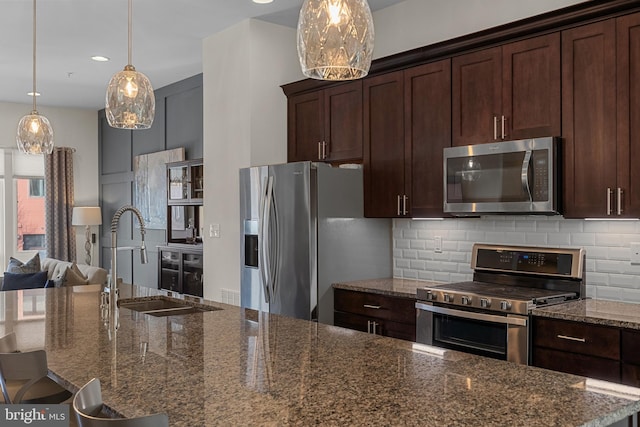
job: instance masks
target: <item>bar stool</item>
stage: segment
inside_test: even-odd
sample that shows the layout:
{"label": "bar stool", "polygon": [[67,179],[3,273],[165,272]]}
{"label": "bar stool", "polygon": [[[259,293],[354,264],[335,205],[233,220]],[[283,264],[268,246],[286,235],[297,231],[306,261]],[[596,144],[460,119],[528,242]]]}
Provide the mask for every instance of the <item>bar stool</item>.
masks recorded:
{"label": "bar stool", "polygon": [[48,371],[46,354],[45,350],[40,350],[18,353],[15,333],[12,332],[0,338],[0,386],[5,403],[11,404],[24,403],[62,403],[71,397],[73,394],[48,377]]}
{"label": "bar stool", "polygon": [[79,427],[169,427],[168,415],[161,413],[133,418],[100,418],[103,408],[103,403],[101,393],[101,388],[99,379],[93,378],[78,391],[73,400],[73,409],[76,414]]}

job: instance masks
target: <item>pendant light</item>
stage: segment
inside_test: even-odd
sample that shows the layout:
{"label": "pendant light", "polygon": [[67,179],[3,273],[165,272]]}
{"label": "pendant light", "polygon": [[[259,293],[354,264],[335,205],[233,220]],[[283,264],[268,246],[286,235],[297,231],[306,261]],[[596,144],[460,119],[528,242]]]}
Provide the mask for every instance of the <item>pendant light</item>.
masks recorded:
{"label": "pendant light", "polygon": [[299,58],[303,74],[308,77],[323,80],[350,80],[364,77],[368,74],[372,58],[374,35],[373,19],[367,0],[305,0],[300,12],[297,30],[297,45]]}
{"label": "pendant light", "polygon": [[155,97],[150,81],[143,73],[137,72],[131,63],[132,39],[132,0],[128,0],[128,63],[123,70],[113,75],[108,86],[106,96],[106,115],[109,125],[115,128],[126,129],[149,129],[153,123],[155,112]]}
{"label": "pendant light", "polygon": [[33,0],[33,87],[31,95],[33,99],[33,108],[31,113],[22,117],[17,128],[16,142],[19,149],[22,153],[31,154],[50,154],[53,150],[53,130],[48,119],[44,116],[38,113],[36,107],[36,4],[36,0]]}

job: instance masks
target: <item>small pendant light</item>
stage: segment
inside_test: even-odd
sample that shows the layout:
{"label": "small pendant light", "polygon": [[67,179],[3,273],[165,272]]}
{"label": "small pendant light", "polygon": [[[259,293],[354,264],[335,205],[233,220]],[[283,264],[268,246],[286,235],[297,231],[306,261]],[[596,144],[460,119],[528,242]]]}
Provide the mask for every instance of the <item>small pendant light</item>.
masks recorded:
{"label": "small pendant light", "polygon": [[22,117],[17,128],[16,142],[19,149],[22,153],[31,154],[50,154],[53,150],[53,130],[48,119],[44,116],[38,113],[36,107],[36,10],[36,0],[33,0],[33,86],[32,94],[33,102],[33,109],[31,113]]}
{"label": "small pendant light", "polygon": [[132,37],[132,0],[128,0],[128,63],[123,70],[113,75],[108,86],[106,96],[106,115],[109,125],[115,128],[126,129],[149,129],[153,123],[155,112],[155,97],[150,81],[143,73],[137,72],[131,63]]}
{"label": "small pendant light", "polygon": [[373,19],[367,0],[305,0],[300,12],[297,30],[297,45],[299,58],[303,74],[308,77],[323,80],[350,80],[364,77],[368,74],[372,59],[374,35]]}

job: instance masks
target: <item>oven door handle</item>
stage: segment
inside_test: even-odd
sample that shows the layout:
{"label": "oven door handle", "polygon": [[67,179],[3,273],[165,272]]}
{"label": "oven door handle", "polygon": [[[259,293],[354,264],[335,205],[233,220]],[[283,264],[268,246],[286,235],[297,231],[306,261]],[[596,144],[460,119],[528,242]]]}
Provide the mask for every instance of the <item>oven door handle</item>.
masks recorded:
{"label": "oven door handle", "polygon": [[527,326],[528,320],[526,317],[503,316],[481,313],[451,309],[438,306],[434,306],[418,302],[416,302],[415,307],[420,310],[428,311],[440,314],[449,315],[469,319],[510,325]]}

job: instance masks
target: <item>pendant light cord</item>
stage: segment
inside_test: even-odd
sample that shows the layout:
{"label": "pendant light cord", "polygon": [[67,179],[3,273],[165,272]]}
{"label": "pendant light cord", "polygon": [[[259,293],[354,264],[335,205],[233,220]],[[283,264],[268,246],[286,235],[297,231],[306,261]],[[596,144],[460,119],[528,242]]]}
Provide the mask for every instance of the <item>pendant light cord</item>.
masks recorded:
{"label": "pendant light cord", "polygon": [[128,63],[126,64],[131,65],[132,63],[132,0],[128,0]]}
{"label": "pendant light cord", "polygon": [[36,0],[33,0],[33,55],[32,60],[33,58],[33,91],[32,95],[33,101],[33,111],[36,112]]}

